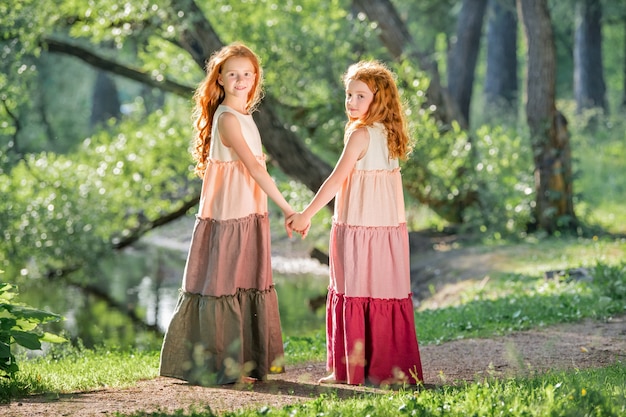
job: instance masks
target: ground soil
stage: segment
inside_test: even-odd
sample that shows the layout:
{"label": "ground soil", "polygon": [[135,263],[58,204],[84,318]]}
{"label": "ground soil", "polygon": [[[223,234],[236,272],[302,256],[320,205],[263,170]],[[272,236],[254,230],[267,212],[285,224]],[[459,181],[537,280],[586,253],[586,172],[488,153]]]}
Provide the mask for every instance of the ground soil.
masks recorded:
{"label": "ground soil", "polygon": [[[279,407],[312,399],[326,392],[335,393],[340,399],[370,392],[374,395],[384,393],[385,389],[342,385],[318,385],[317,380],[326,375],[323,362],[288,367],[286,373],[270,376],[268,380],[252,384],[215,387],[202,387],[189,385],[183,381],[161,377],[150,380],[140,381],[131,387],[122,389],[105,388],[88,392],[78,392],[52,396],[40,395],[16,400],[7,405],[0,405],[0,415],[12,417],[23,416],[104,416],[122,413],[187,410],[202,410],[208,407],[216,414],[247,408]],[[581,322],[515,333],[489,339],[474,339],[458,340],[437,345],[424,345],[420,347],[424,371],[424,389],[433,389],[439,386],[492,377],[527,376],[552,370],[600,367],[626,360],[626,317],[619,317],[603,322],[588,320]],[[498,268],[497,253],[473,253],[461,250],[448,250],[441,246],[447,244],[444,237],[437,241],[412,237],[412,249],[427,254],[412,262],[413,272],[421,274],[422,279],[413,282],[414,290],[421,295],[422,302],[433,306],[446,302],[462,289],[464,282],[487,279],[490,268]]]}

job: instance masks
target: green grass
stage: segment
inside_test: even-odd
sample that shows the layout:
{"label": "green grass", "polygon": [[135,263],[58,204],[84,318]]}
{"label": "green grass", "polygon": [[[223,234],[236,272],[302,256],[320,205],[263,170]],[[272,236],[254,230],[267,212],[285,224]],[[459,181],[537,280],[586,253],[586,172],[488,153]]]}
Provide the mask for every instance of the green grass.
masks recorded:
{"label": "green grass", "polygon": [[[438,309],[416,312],[416,326],[421,344],[434,344],[462,338],[489,337],[526,329],[541,327],[559,323],[578,321],[585,318],[602,319],[626,313],[626,262],[613,265],[599,264],[589,270],[594,277],[593,281],[546,280],[542,277],[515,274],[501,276],[488,286],[468,287],[458,305]],[[126,386],[140,379],[154,378],[157,374],[159,351],[129,353],[124,351],[100,349],[96,350],[57,348],[44,356],[24,361],[17,379],[7,386],[6,381],[0,382],[1,392],[10,392],[9,398],[30,393],[53,392],[67,392],[93,389],[105,386]],[[285,341],[286,356],[289,364],[311,361],[323,361],[325,357],[325,332],[321,329],[312,335],[304,337],[290,337]]]}
{"label": "green grass", "polygon": [[[605,368],[568,372],[554,372],[530,378],[519,378],[499,379],[488,377],[482,380],[455,386],[450,385],[432,389],[390,391],[383,394],[365,394],[349,399],[340,399],[332,395],[325,395],[303,404],[286,406],[280,409],[264,407],[258,409],[224,413],[220,415],[251,417],[255,416],[300,417],[362,416],[377,417],[401,416],[617,416],[626,414],[626,366],[622,364]],[[216,416],[209,410],[198,410],[187,413],[180,411],[173,413],[154,412],[150,413],[117,414],[117,416],[137,417],[141,416],[160,417],[172,416],[209,417]]]}
{"label": "green grass", "polygon": [[14,380],[0,380],[0,403],[7,401],[11,398],[22,397],[26,395],[44,393],[52,395],[69,392],[86,391],[106,387],[127,387],[139,380],[155,378],[158,374],[159,351],[155,350],[146,352],[98,349],[94,350],[78,348],[73,348],[66,346],[51,351],[43,356],[20,361],[20,371]]}
{"label": "green grass", "polygon": [[603,320],[612,316],[626,314],[626,262],[615,265],[600,264],[588,269],[593,281],[577,280],[564,277],[558,280],[547,280],[542,277],[532,277],[521,275],[509,275],[501,276],[488,286],[483,286],[478,283],[473,287],[467,288],[458,305],[442,308],[422,311],[416,314],[416,326],[421,343],[436,343],[463,338],[489,337],[527,329],[543,327],[559,323],[574,322],[587,318]]}
{"label": "green grass", "polygon": [[[588,318],[600,320],[626,314],[626,265],[624,261],[625,243],[592,239],[585,241],[548,240],[536,245],[529,243],[493,248],[502,251],[512,272],[495,273],[486,283],[479,280],[466,286],[454,303],[441,308],[415,312],[416,326],[421,345],[434,344],[462,338],[490,337],[514,331],[541,327]],[[298,416],[475,415],[618,415],[625,410],[624,393],[626,366],[622,363],[611,367],[593,370],[552,373],[525,379],[492,379],[417,391],[391,391],[383,396],[370,394],[350,400],[322,397],[302,405],[227,414],[233,416],[273,415],[280,416]],[[55,345],[44,356],[20,360],[20,372],[14,381],[0,380],[0,402],[36,393],[51,395],[109,387],[126,387],[141,379],[157,377],[159,354],[157,349],[141,352],[101,348],[94,350]],[[287,338],[285,342],[287,365],[325,359],[325,338],[323,328],[306,336]],[[545,270],[586,266],[594,278],[590,280],[547,280],[542,276]],[[199,410],[186,415],[181,411],[174,414],[134,414],[155,416],[211,416],[210,411]]]}

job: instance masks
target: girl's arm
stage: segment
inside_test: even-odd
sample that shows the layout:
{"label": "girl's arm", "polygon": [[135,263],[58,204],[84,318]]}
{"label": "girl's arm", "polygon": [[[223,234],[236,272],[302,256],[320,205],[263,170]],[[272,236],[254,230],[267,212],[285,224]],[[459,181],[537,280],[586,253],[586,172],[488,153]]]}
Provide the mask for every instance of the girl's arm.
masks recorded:
{"label": "girl's arm", "polygon": [[362,127],[351,133],[347,140],[342,153],[333,171],[325,181],[309,204],[300,215],[294,216],[291,226],[294,230],[299,231],[307,230],[307,227],[310,223],[311,218],[335,196],[345,181],[357,162],[366,153],[369,143],[369,134],[366,128]]}
{"label": "girl's arm", "polygon": [[[224,145],[231,147],[235,152],[246,167],[255,181],[258,183],[261,188],[278,206],[283,212],[285,219],[295,212],[294,211],[277,187],[275,183],[267,171],[258,161],[250,149],[242,135],[240,123],[236,116],[230,113],[226,112],[220,115],[218,121],[218,129]],[[291,238],[291,230],[285,221],[286,232]]]}

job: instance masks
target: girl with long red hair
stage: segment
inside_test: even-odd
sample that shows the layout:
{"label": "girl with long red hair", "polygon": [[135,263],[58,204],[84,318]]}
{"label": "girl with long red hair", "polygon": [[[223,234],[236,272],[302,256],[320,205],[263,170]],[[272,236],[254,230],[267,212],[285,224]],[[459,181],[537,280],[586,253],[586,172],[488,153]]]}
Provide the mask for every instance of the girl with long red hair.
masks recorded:
{"label": "girl with long red hair", "polygon": [[[181,293],[163,342],[160,364],[160,375],[177,378],[204,385],[222,384],[266,379],[268,374],[283,372],[283,346],[277,296],[274,286],[271,265],[270,234],[267,200],[268,196],[279,206],[286,218],[294,212],[280,192],[266,169],[260,134],[251,115],[262,97],[262,69],[254,52],[241,43],[233,43],[212,54],[207,66],[207,75],[194,94],[196,138],[193,151],[197,173],[203,180],[199,208],[183,277]],[[291,237],[291,230],[285,222],[287,233]]]}

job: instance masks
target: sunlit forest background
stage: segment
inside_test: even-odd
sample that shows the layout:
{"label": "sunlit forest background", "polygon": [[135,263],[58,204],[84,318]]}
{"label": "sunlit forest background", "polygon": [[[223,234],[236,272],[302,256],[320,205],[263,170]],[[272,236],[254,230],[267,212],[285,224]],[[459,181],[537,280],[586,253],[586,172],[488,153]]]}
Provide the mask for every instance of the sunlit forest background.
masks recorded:
{"label": "sunlit forest background", "polygon": [[[561,0],[535,1],[493,0],[241,0],[140,0],[124,2],[109,0],[7,0],[0,3],[0,268],[0,280],[17,284],[24,302],[65,315],[70,335],[88,346],[108,341],[121,345],[142,343],[134,328],[156,333],[157,343],[175,299],[200,189],[200,179],[193,175],[191,101],[195,86],[203,79],[206,59],[224,44],[242,40],[259,54],[264,69],[265,98],[255,115],[266,149],[271,174],[294,208],[303,208],[331,170],[341,151],[345,118],[341,75],[351,63],[364,59],[379,59],[395,70],[416,148],[403,166],[409,230],[463,235],[483,246],[527,239],[618,239],[626,233],[626,25],[626,3],[612,0]],[[272,205],[273,233],[277,256],[308,254],[313,248],[325,250],[332,211],[317,214],[311,236],[304,242],[287,242],[279,213]],[[323,293],[325,284],[305,283],[280,296],[287,300],[307,285],[313,293]],[[301,313],[293,306],[293,318]]]}

